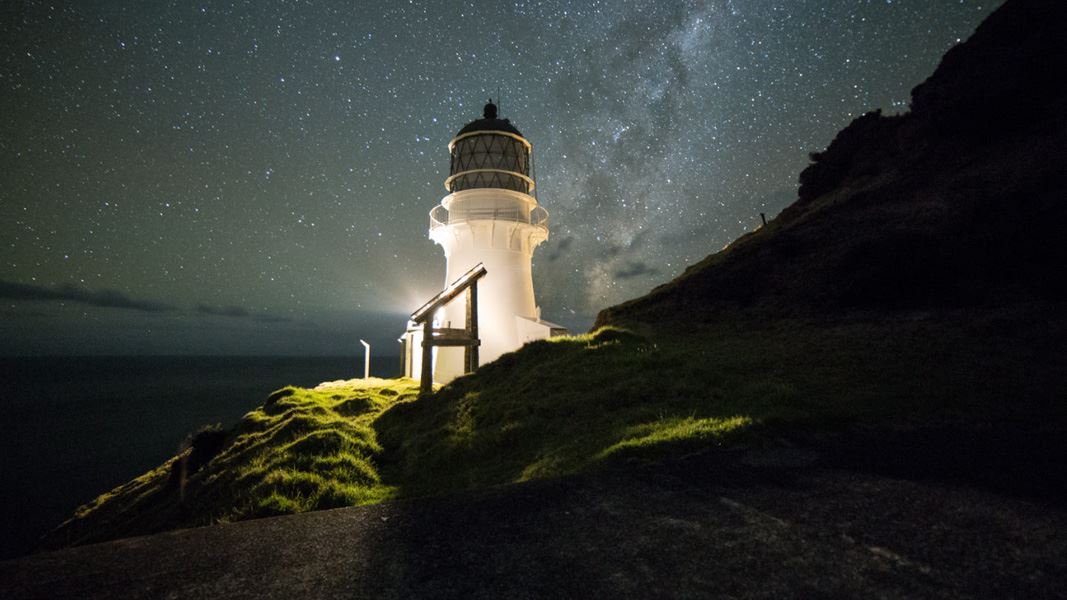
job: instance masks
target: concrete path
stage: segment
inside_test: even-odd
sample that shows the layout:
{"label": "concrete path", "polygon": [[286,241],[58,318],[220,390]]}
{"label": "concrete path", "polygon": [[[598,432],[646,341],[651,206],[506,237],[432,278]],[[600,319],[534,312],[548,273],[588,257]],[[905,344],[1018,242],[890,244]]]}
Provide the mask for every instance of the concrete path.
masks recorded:
{"label": "concrete path", "polygon": [[653,468],[639,468],[503,487],[472,495],[413,500],[208,527],[76,548],[0,563],[0,595],[4,598],[391,598],[726,597],[1067,598],[1067,513],[1058,508],[985,492],[930,483],[918,483],[779,460],[730,460],[708,455]]}

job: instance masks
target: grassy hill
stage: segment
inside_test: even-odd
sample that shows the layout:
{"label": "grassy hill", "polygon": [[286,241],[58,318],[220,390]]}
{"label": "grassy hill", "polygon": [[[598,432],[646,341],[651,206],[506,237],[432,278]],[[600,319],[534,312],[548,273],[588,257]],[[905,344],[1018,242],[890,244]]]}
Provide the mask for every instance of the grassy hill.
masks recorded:
{"label": "grassy hill", "polygon": [[[951,478],[1017,492],[1033,486],[1046,497],[1061,478],[1065,416],[1063,364],[1067,364],[1067,318],[1013,310],[949,316],[824,321],[738,319],[640,335],[610,327],[592,334],[532,343],[426,397],[416,398],[417,384],[410,380],[354,380],[311,390],[289,387],[278,390],[230,431],[200,433],[187,452],[83,507],[47,540],[48,546],[62,546],[220,522],[376,502],[387,499],[473,490],[491,486],[726,448],[804,448],[890,467],[903,446],[919,444],[928,455],[913,467],[949,472]],[[857,430],[866,436],[857,442],[842,437]],[[892,431],[895,441],[878,433]]]}
{"label": "grassy hill", "polygon": [[325,383],[314,389],[286,387],[273,392],[262,406],[246,414],[230,431],[209,425],[190,437],[184,451],[155,469],[107,493],[78,509],[73,517],[45,538],[46,547],[66,546],[173,529],[266,516],[377,502],[395,495],[395,488],[381,481],[373,462],[382,449],[370,424],[387,406],[416,397],[418,386],[413,381],[369,379],[355,384]]}
{"label": "grassy hill", "polygon": [[527,345],[421,399],[411,380],[350,382],[308,390],[283,387],[230,431],[205,430],[192,439],[189,451],[89,504],[47,539],[49,545],[80,543],[222,521],[458,491],[721,449],[742,454],[766,448],[811,452],[830,463],[952,479],[1054,499],[1063,480],[1067,386],[1067,281],[1060,274],[1067,259],[1062,233],[1067,225],[1067,85],[1058,73],[1067,71],[1061,32],[1067,27],[1067,5],[1051,0],[1009,0],[965,43],[949,52],[933,76],[913,92],[913,113],[891,118],[873,112],[854,121],[802,174],[798,201],[773,220],[644,297],[601,312],[594,333]]}

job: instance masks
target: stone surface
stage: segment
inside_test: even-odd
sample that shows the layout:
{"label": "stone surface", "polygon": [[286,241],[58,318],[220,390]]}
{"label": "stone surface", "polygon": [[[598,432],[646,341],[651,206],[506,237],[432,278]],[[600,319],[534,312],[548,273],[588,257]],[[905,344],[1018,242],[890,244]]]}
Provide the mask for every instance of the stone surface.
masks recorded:
{"label": "stone surface", "polygon": [[508,486],[472,495],[421,499],[200,528],[70,549],[0,563],[0,589],[4,598],[149,598],[460,597],[467,598],[604,597],[739,597],[1032,598],[1067,597],[1067,515],[1062,508],[982,491],[846,471],[804,461],[742,460],[713,453],[668,464]]}

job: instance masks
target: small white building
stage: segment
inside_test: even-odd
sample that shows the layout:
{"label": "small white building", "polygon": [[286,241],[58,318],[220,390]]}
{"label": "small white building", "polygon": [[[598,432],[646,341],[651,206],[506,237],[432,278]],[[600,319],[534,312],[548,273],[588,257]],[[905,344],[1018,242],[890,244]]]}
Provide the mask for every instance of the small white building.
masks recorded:
{"label": "small white building", "polygon": [[[446,259],[445,288],[481,262],[487,273],[478,283],[478,365],[485,364],[527,342],[567,333],[564,327],[541,320],[534,293],[531,266],[534,249],[548,238],[548,213],[533,196],[535,184],[532,174],[532,146],[508,120],[498,118],[496,106],[491,102],[484,107],[483,117],[464,126],[448,145],[451,158],[450,176],[444,181],[448,193],[430,213],[430,239],[442,246]],[[464,373],[464,349],[456,347],[438,347],[433,350],[434,382],[445,383]],[[404,376],[420,378],[423,329],[410,326],[401,339]],[[453,302],[440,309],[435,318],[436,327],[453,329],[465,327],[465,306],[463,302]]]}

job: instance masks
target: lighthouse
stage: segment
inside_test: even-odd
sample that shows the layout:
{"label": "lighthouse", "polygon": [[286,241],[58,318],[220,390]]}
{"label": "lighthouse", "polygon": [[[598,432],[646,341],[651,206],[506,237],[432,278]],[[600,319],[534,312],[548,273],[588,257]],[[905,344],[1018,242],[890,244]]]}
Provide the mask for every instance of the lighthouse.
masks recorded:
{"label": "lighthouse", "polygon": [[[548,213],[535,198],[532,145],[508,119],[499,118],[496,105],[490,101],[484,108],[482,117],[465,125],[449,143],[450,171],[444,182],[447,194],[430,213],[429,238],[442,247],[446,260],[444,287],[448,287],[481,263],[487,273],[478,281],[477,328],[479,339],[478,364],[485,364],[529,341],[566,333],[564,328],[542,320],[535,296],[532,275],[532,257],[537,246],[549,238]],[[433,380],[444,384],[465,372],[464,348],[440,347],[433,350]],[[434,318],[435,326],[452,331],[465,325],[467,307],[461,302],[452,302],[441,307]],[[417,328],[410,327],[402,341],[405,356],[404,373],[417,378],[420,371],[417,348],[423,341]]]}

